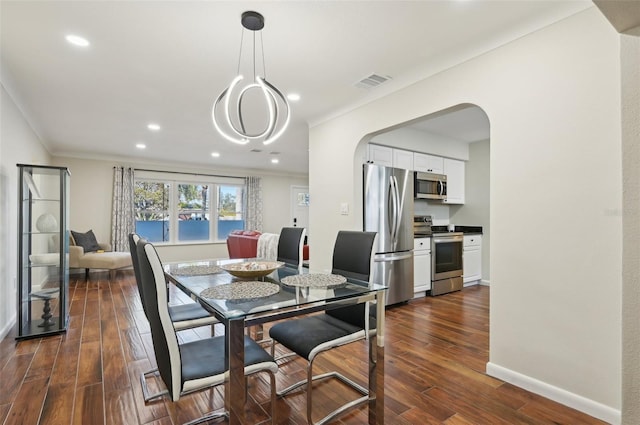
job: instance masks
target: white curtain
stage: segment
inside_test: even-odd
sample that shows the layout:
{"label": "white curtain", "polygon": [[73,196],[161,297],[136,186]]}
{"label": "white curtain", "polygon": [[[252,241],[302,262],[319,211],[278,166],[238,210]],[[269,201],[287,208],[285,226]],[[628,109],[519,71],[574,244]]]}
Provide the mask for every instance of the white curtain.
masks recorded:
{"label": "white curtain", "polygon": [[246,189],[245,210],[245,230],[253,230],[262,231],[263,222],[262,221],[263,214],[262,210],[263,206],[262,201],[262,192],[261,177],[246,177],[245,180]]}
{"label": "white curtain", "polygon": [[135,231],[134,189],[134,171],[132,168],[114,167],[113,195],[112,202],[112,219],[111,242],[113,251],[129,251],[128,234]]}

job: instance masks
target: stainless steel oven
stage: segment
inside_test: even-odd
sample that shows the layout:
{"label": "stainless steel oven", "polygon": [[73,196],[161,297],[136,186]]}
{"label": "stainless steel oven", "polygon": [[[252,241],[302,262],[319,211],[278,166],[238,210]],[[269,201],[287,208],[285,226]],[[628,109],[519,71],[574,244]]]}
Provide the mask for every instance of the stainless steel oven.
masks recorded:
{"label": "stainless steel oven", "polygon": [[434,296],[462,289],[463,285],[463,260],[462,256],[463,246],[463,234],[459,232],[451,232],[449,233],[434,233],[432,237],[432,282],[431,295]]}

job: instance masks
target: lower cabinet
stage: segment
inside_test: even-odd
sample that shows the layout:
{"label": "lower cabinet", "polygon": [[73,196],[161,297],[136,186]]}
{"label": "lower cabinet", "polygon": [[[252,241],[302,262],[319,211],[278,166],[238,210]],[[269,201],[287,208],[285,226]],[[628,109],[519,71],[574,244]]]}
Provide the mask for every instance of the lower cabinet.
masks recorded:
{"label": "lower cabinet", "polygon": [[414,241],[414,297],[423,296],[425,292],[431,289],[431,238],[416,238]]}
{"label": "lower cabinet", "polygon": [[476,283],[482,279],[482,235],[465,235],[463,245],[463,284],[471,284]]}

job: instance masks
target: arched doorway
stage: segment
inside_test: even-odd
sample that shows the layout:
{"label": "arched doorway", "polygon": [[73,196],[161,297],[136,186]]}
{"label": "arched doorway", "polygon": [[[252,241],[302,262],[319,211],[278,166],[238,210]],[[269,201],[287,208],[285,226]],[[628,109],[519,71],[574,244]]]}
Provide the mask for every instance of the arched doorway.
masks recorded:
{"label": "arched doorway", "polygon": [[367,156],[368,145],[389,147],[395,150],[417,154],[424,154],[463,163],[463,197],[450,201],[418,199],[414,204],[414,215],[428,215],[432,217],[434,225],[455,225],[466,228],[471,227],[482,228],[481,263],[481,279],[467,280],[466,284],[490,284],[490,254],[491,250],[490,225],[490,124],[486,113],[479,106],[471,104],[461,104],[382,130],[363,139],[361,148],[356,150]]}

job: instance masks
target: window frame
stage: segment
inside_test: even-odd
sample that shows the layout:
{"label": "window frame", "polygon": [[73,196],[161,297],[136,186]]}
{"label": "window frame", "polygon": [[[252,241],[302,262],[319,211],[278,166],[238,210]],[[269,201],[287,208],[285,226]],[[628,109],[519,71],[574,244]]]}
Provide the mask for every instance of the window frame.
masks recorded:
{"label": "window frame", "polygon": [[[242,194],[246,193],[246,184],[244,178],[227,177],[199,174],[168,173],[147,171],[136,171],[134,179],[134,185],[140,182],[149,182],[169,184],[169,204],[167,209],[169,216],[169,240],[154,242],[154,245],[165,246],[211,244],[225,243],[227,239],[219,239],[218,234],[218,198],[221,186],[239,186]],[[178,185],[208,185],[208,198],[209,230],[208,239],[178,241],[179,231],[179,198]],[[242,220],[246,223],[244,215],[245,210],[244,199],[240,199],[243,204]],[[134,204],[135,213],[139,212]]]}

